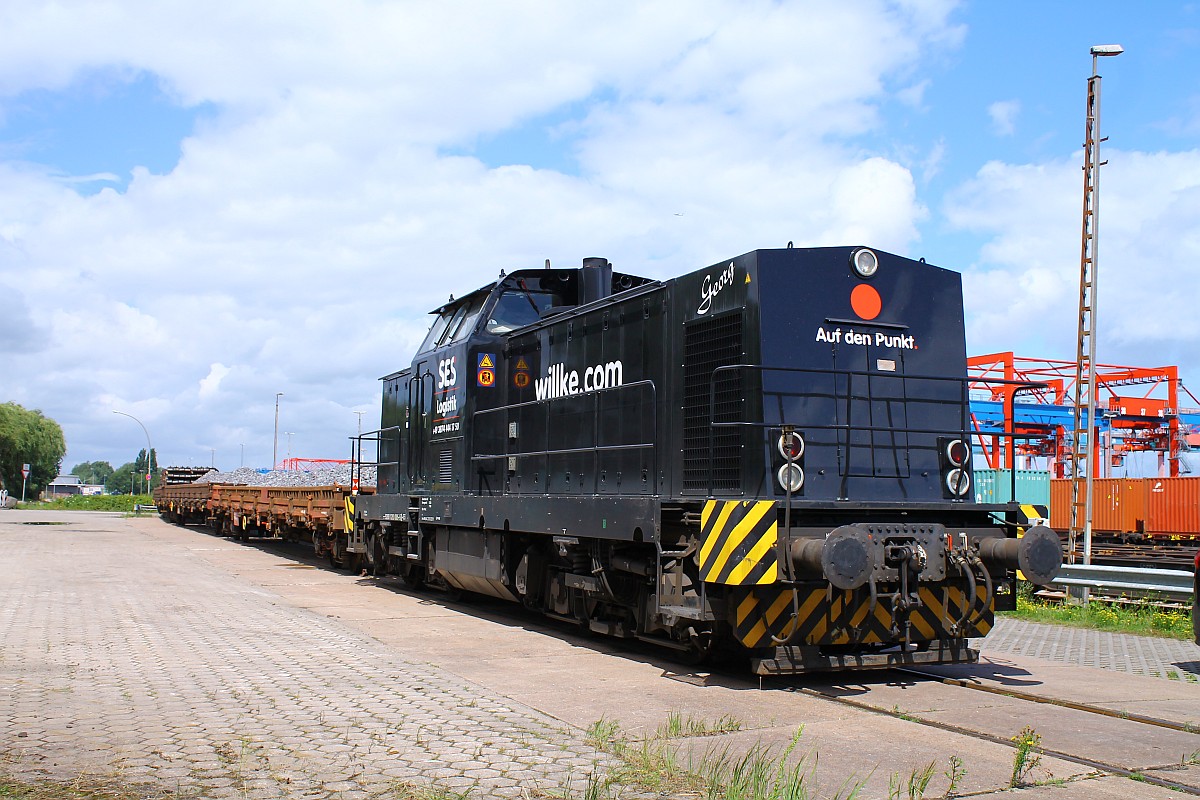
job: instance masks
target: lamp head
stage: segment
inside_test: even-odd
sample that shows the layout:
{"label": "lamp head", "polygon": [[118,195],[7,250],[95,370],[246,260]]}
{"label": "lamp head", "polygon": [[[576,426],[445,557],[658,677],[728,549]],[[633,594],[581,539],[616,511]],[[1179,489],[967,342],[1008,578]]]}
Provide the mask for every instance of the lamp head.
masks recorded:
{"label": "lamp head", "polygon": [[1095,45],[1090,48],[1090,54],[1094,56],[1116,56],[1124,53],[1124,48],[1118,44],[1108,44],[1106,45]]}

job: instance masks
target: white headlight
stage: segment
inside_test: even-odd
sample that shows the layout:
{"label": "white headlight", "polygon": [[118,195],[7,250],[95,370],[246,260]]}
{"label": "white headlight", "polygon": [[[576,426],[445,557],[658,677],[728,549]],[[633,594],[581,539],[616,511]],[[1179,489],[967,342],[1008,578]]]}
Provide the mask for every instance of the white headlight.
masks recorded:
{"label": "white headlight", "polygon": [[875,274],[878,268],[878,260],[875,254],[870,250],[866,248],[861,248],[854,251],[851,259],[853,268],[858,275],[863,278],[870,278]]}
{"label": "white headlight", "polygon": [[799,491],[803,485],[804,481],[804,473],[801,467],[793,463],[782,465],[777,474],[777,479],[780,485],[784,490],[794,493]]}
{"label": "white headlight", "polygon": [[951,494],[959,497],[963,497],[969,492],[971,482],[970,475],[965,469],[955,468],[948,471],[945,478],[947,487]]}

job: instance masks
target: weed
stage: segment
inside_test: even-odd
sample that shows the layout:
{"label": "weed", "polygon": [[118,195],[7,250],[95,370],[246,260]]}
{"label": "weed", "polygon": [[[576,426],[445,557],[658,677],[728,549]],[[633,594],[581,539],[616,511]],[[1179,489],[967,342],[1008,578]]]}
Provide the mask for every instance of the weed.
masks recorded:
{"label": "weed", "polygon": [[154,797],[160,800],[195,800],[199,796],[193,791],[162,791],[149,787],[130,784],[115,776],[93,775],[82,775],[70,781],[54,781],[46,779],[20,780],[0,775],[0,798],[7,800],[142,800],[147,797]]}
{"label": "weed", "polygon": [[606,719],[602,717],[588,728],[585,735],[588,743],[601,750],[607,751],[611,745],[621,737],[620,725],[615,721]]}
{"label": "weed", "polygon": [[448,788],[436,784],[428,785],[422,785],[405,782],[398,782],[391,785],[392,797],[396,800],[466,800],[478,786],[477,783],[461,791]]}
{"label": "weed", "polygon": [[1025,780],[1032,770],[1040,764],[1041,758],[1040,750],[1041,736],[1034,731],[1030,726],[1026,726],[1022,731],[1011,739],[1016,746],[1010,783],[1011,789],[1025,784]]}
{"label": "weed", "polygon": [[949,798],[953,796],[967,773],[966,769],[961,758],[956,755],[951,755],[949,761],[949,767],[947,771],[943,773],[949,783],[944,797]]}
{"label": "weed", "polygon": [[[709,735],[715,731],[740,729],[740,723],[724,718],[713,724],[690,722],[675,714],[653,736],[630,742],[616,723],[602,718],[590,726],[587,732],[588,741],[621,761],[602,785],[589,779],[587,800],[600,800],[614,784],[621,784],[660,794],[694,794],[709,800],[807,800],[813,796],[812,777],[817,761],[816,754],[806,755],[789,766],[802,733],[799,729],[784,749],[777,754],[768,746],[756,744],[743,756],[733,757],[728,748],[708,751],[685,767],[681,765],[675,752],[663,738],[668,736]],[[863,782],[848,782],[830,796],[830,800],[852,800],[857,797]]]}
{"label": "weed", "polygon": [[[899,800],[904,795],[910,800],[921,800],[923,799],[936,770],[936,762],[931,762],[924,766],[911,772],[906,783],[901,780],[899,773],[894,773],[889,779],[889,791],[888,796],[889,800]],[[906,795],[901,794],[906,790]]]}
{"label": "weed", "polygon": [[742,723],[731,715],[724,715],[715,722],[711,723],[703,719],[699,719],[690,715],[685,719],[680,713],[672,712],[665,723],[659,727],[656,735],[662,738],[679,738],[709,736],[742,730]]}

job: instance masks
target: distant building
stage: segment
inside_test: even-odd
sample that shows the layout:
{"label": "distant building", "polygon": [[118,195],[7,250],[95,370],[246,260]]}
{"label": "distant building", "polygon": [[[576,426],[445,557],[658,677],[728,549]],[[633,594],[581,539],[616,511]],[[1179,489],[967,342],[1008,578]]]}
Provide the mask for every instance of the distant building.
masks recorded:
{"label": "distant building", "polygon": [[104,485],[98,485],[84,484],[78,476],[72,475],[60,475],[46,487],[44,494],[46,498],[50,499],[72,495],[103,495]]}

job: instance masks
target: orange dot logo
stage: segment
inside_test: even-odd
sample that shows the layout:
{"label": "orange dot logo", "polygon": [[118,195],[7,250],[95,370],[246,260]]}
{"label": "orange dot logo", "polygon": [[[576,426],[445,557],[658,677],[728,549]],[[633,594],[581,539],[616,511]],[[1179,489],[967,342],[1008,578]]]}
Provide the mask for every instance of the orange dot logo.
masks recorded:
{"label": "orange dot logo", "polygon": [[879,314],[882,307],[882,300],[877,290],[870,285],[864,283],[856,286],[851,295],[851,302],[852,308],[856,315],[865,320],[874,320]]}

